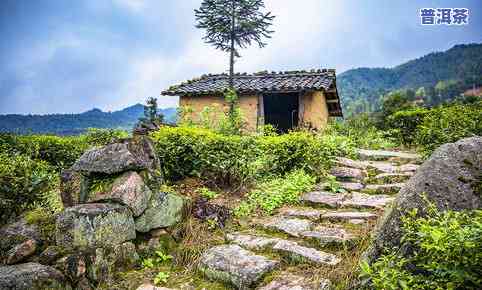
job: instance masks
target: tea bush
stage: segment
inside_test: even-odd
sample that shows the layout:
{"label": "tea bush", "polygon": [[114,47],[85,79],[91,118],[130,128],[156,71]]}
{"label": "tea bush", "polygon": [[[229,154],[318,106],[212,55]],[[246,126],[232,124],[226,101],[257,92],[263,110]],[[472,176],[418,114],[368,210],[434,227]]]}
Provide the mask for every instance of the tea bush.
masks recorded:
{"label": "tea bush", "polygon": [[365,286],[369,289],[378,289],[382,290],[399,289],[482,289],[482,211],[478,210],[470,212],[465,211],[459,212],[453,211],[439,212],[431,205],[428,217],[416,218],[416,211],[405,217],[403,226],[404,234],[402,242],[411,249],[410,254],[404,257],[394,250],[383,256],[371,265],[363,263],[361,268]]}
{"label": "tea bush", "polygon": [[482,102],[464,105],[462,104],[454,104],[433,109],[428,112],[424,118],[422,123],[418,126],[415,140],[421,147],[422,152],[426,155],[430,154],[438,147],[443,144],[454,142],[462,138],[477,135],[482,137]]}
{"label": "tea bush", "polygon": [[332,122],[329,125],[324,131],[327,136],[343,136],[352,142],[354,146],[366,149],[389,149],[397,146],[398,144],[389,131],[381,130],[376,127],[375,118],[369,114],[363,113],[344,121]]}
{"label": "tea bush", "polygon": [[39,206],[44,206],[55,211],[58,204],[56,200],[57,193],[55,192],[58,182],[58,176],[53,167],[44,161],[34,160],[27,156],[21,155],[11,155],[0,152],[0,199],[7,201],[8,207],[2,210],[9,211],[14,216],[18,215],[24,211]]}
{"label": "tea bush", "polygon": [[309,132],[292,132],[282,135],[252,136],[225,135],[206,129],[187,127],[165,127],[152,134],[161,163],[162,170],[166,178],[172,180],[195,176],[221,184],[232,185],[246,184],[261,178],[280,176],[297,169],[302,169],[310,174],[319,175],[330,166],[332,159],[336,156],[351,155],[354,151],[353,144],[347,137],[337,136],[316,135]]}
{"label": "tea bush", "polygon": [[424,118],[430,111],[426,109],[422,108],[414,108],[409,110],[404,110],[396,112],[387,118],[387,123],[389,127],[395,129],[391,132],[398,139],[401,144],[410,145],[414,144],[415,138],[415,134],[418,126],[423,122]]}

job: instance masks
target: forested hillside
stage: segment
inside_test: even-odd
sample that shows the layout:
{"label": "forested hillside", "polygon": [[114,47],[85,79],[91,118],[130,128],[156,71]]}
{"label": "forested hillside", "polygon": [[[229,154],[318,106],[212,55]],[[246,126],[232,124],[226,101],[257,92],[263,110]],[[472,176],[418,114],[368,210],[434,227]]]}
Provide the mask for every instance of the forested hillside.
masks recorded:
{"label": "forested hillside", "polygon": [[338,85],[342,98],[345,115],[366,111],[374,111],[380,108],[380,97],[390,91],[400,89],[411,89],[415,91],[423,87],[425,89],[419,93],[427,105],[433,105],[450,100],[466,90],[476,86],[482,86],[482,44],[469,44],[465,45],[457,45],[447,51],[432,53],[392,68],[360,68],[347,71],[338,76]]}
{"label": "forested hillside", "polygon": [[[144,105],[137,104],[119,111],[109,112],[104,112],[99,109],[95,109],[79,114],[60,114],[38,115],[0,115],[0,132],[14,132],[20,134],[26,134],[30,133],[43,134],[72,135],[83,133],[89,128],[112,128],[130,130],[144,113]],[[167,122],[171,123],[175,122],[176,112],[175,108],[160,109]]]}

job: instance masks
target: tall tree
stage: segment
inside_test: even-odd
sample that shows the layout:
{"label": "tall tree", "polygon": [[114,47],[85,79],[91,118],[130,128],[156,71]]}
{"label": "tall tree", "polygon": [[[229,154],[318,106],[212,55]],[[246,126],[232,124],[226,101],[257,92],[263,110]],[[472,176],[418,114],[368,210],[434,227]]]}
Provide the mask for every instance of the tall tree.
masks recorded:
{"label": "tall tree", "polygon": [[229,85],[231,89],[234,89],[234,65],[235,57],[240,57],[236,47],[245,48],[249,46],[254,42],[261,48],[267,45],[263,40],[266,38],[270,38],[273,31],[269,29],[275,16],[271,15],[271,12],[261,12],[265,7],[263,0],[203,0],[200,8],[195,10],[195,15],[197,22],[196,28],[206,29],[206,34],[203,38],[207,43],[212,45],[221,50],[230,53],[230,62]]}

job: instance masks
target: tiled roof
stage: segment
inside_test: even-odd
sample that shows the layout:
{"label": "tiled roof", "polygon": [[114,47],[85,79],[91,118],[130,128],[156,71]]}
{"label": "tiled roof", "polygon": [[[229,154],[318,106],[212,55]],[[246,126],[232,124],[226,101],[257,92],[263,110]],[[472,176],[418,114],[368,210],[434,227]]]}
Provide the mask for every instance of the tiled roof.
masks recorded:
{"label": "tiled roof", "polygon": [[[336,88],[336,75],[335,70],[324,70],[277,72],[263,72],[252,74],[236,74],[234,80],[234,87],[238,94],[258,93],[269,92],[274,93],[278,92],[317,91],[322,90],[327,91],[329,90],[335,92],[329,96],[333,99],[329,105],[330,116],[341,116],[341,108]],[[199,78],[187,81],[178,85],[172,86],[167,90],[162,92],[162,95],[193,96],[197,96],[217,94],[224,92],[229,86],[229,76],[226,74],[218,75],[205,75]]]}

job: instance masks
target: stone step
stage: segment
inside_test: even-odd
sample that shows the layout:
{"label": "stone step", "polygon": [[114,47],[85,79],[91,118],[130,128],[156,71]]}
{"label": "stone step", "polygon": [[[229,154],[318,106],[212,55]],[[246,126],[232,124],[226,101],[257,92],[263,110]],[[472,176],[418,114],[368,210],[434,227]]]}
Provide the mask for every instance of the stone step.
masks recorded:
{"label": "stone step", "polygon": [[376,175],[373,179],[375,182],[380,183],[398,183],[403,182],[407,180],[412,176],[413,176],[413,172],[409,171],[401,173],[383,173]]}
{"label": "stone step", "polygon": [[260,281],[264,275],[270,272],[278,266],[279,262],[256,254],[250,251],[244,249],[238,245],[221,245],[209,249],[201,256],[200,263],[200,270],[210,279],[232,284],[239,289],[249,289]]}
{"label": "stone step", "polygon": [[378,173],[395,173],[399,171],[399,167],[395,164],[390,162],[380,161],[370,161],[366,163],[369,170],[370,169],[374,170]]}
{"label": "stone step", "polygon": [[255,221],[256,224],[266,229],[271,230],[282,232],[295,237],[299,237],[300,232],[308,231],[314,226],[313,222],[304,219],[284,217],[280,216],[276,216],[267,219]]}
{"label": "stone step", "polygon": [[302,246],[296,242],[278,238],[264,237],[236,233],[232,234],[228,234],[227,237],[228,241],[229,241],[251,250],[256,250],[269,249],[287,256],[297,261],[304,262],[309,262],[317,264],[334,266],[342,260],[335,255],[318,250],[313,248]]}
{"label": "stone step", "polygon": [[308,219],[313,220],[319,220],[321,215],[326,212],[325,210],[321,210],[310,208],[284,208],[278,211],[279,215],[289,217],[296,217]]}
{"label": "stone step", "polygon": [[311,281],[310,277],[303,276],[294,274],[287,272],[282,272],[273,280],[268,284],[256,289],[261,290],[327,290],[331,289],[331,284],[330,280],[326,279],[320,279],[316,282]]}
{"label": "stone step", "polygon": [[335,167],[330,170],[330,174],[336,177],[337,180],[342,180],[340,181],[347,180],[363,180],[367,175],[367,173],[363,170],[355,168],[336,166],[338,167]]}
{"label": "stone step", "polygon": [[[364,188],[365,187],[362,183],[358,182],[350,182],[344,181],[340,181],[338,182],[341,188],[342,189],[346,191],[358,191]],[[315,189],[317,189],[321,191],[330,190],[330,187],[328,183],[321,183],[317,185]]]}
{"label": "stone step", "polygon": [[348,211],[335,211],[331,212],[328,212],[322,215],[321,219],[325,220],[336,221],[346,221],[354,219],[369,220],[376,219],[378,216],[375,214],[370,212]]}
{"label": "stone step", "polygon": [[345,199],[342,203],[342,207],[365,208],[371,208],[380,209],[384,207],[394,201],[394,197],[387,195],[381,195],[383,194],[376,195],[372,195],[354,192],[353,192],[349,198]]}
{"label": "stone step", "polygon": [[348,158],[340,157],[336,157],[334,163],[339,166],[354,168],[364,170],[366,170],[368,165],[366,161],[353,160]]}
{"label": "stone step", "polygon": [[376,194],[393,194],[398,193],[400,189],[404,186],[404,183],[395,183],[391,184],[371,184],[366,186],[366,187],[361,191],[365,193]]}
{"label": "stone step", "polygon": [[352,234],[347,232],[346,230],[342,228],[321,226],[318,226],[313,229],[314,230],[302,232],[299,234],[304,238],[315,240],[319,245],[323,246],[333,244],[343,244],[350,243],[356,240],[356,236]]}
{"label": "stone step", "polygon": [[300,201],[304,203],[318,205],[326,206],[335,208],[340,206],[346,195],[347,194],[341,193],[334,193],[323,191],[315,191],[313,192],[309,192],[304,194],[300,197]]}
{"label": "stone step", "polygon": [[362,160],[374,160],[374,161],[394,159],[402,161],[418,161],[421,159],[420,155],[412,153],[406,152],[397,151],[379,150],[373,150],[357,149],[358,157]]}
{"label": "stone step", "polygon": [[413,172],[417,171],[420,166],[421,165],[413,164],[403,164],[405,165],[401,165],[398,169],[399,172]]}

